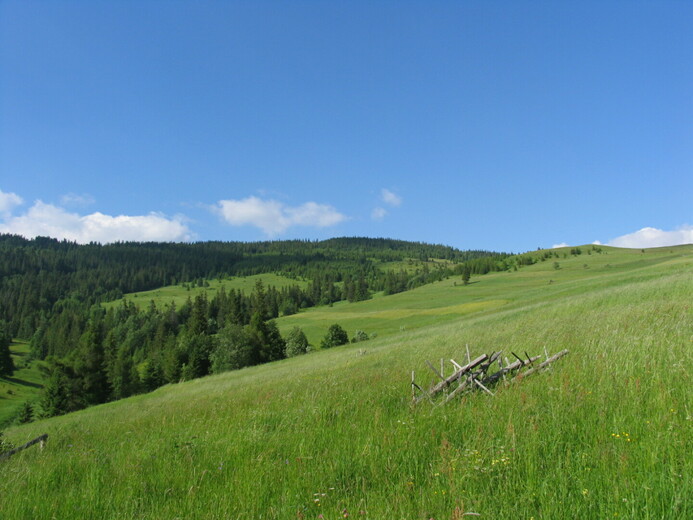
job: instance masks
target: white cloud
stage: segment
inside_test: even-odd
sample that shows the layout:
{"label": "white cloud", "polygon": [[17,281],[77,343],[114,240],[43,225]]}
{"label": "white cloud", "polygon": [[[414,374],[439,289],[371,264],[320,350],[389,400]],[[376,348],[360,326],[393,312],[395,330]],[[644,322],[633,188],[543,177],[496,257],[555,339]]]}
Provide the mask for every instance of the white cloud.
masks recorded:
{"label": "white cloud", "polygon": [[293,226],[326,227],[335,225],[346,220],[346,216],[340,213],[332,206],[310,202],[294,207],[287,206],[281,202],[274,200],[265,200],[252,196],[241,200],[221,200],[214,208],[226,223],[235,226],[251,225],[260,228],[267,236],[277,236]]}
{"label": "white cloud", "polygon": [[665,231],[660,229],[649,227],[643,228],[638,231],[615,238],[609,241],[606,245],[625,248],[640,248],[661,247],[688,244],[693,243],[693,226],[685,225],[674,231]]}
{"label": "white cloud", "polygon": [[23,199],[19,196],[12,192],[6,193],[0,190],[0,217],[5,218],[3,219],[9,218],[12,212],[15,207],[20,205],[23,203]]}
{"label": "white cloud", "polygon": [[384,218],[387,214],[387,210],[381,207],[375,207],[371,213],[371,217],[373,221],[374,220],[379,221],[384,219]]}
{"label": "white cloud", "polygon": [[402,198],[388,189],[383,188],[381,191],[381,197],[382,201],[391,206],[397,207],[401,205],[402,201]]}
{"label": "white cloud", "polygon": [[553,245],[552,248],[558,248],[567,247],[570,245],[562,241],[562,243],[556,244]]}
{"label": "white cloud", "polygon": [[106,243],[120,241],[184,241],[192,239],[192,235],[181,216],[169,218],[159,213],[152,213],[142,216],[111,216],[98,212],[82,216],[51,204],[46,204],[39,200],[23,215],[10,218],[0,225],[0,232],[21,235],[30,238],[37,236],[46,236],[83,243],[94,242]]}

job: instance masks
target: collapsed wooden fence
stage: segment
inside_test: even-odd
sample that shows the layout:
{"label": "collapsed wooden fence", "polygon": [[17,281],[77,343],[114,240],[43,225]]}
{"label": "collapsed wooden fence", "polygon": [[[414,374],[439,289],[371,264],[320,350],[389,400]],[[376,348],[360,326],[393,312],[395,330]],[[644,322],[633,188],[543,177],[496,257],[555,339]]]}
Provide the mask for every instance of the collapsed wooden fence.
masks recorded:
{"label": "collapsed wooden fence", "polygon": [[0,460],[6,459],[19,452],[23,450],[36,444],[40,444],[40,448],[43,449],[48,438],[48,434],[44,434],[28,442],[23,445],[0,454]]}
{"label": "collapsed wooden fence", "polygon": [[568,354],[568,350],[563,350],[552,356],[545,351],[545,360],[540,362],[542,356],[530,356],[525,352],[525,357],[518,356],[515,352],[510,352],[516,360],[512,362],[502,356],[502,351],[494,352],[490,355],[484,354],[471,361],[467,345],[467,363],[463,366],[453,359],[449,360],[454,368],[453,373],[446,377],[444,372],[445,364],[442,358],[439,370],[426,360],[426,364],[441,381],[428,390],[425,390],[415,382],[415,372],[412,371],[411,385],[413,402],[417,403],[423,400],[429,400],[433,403],[433,398],[442,392],[445,394],[444,404],[458,396],[472,391],[479,390],[493,396],[492,388],[501,381],[520,380],[538,372],[550,366],[555,361]]}

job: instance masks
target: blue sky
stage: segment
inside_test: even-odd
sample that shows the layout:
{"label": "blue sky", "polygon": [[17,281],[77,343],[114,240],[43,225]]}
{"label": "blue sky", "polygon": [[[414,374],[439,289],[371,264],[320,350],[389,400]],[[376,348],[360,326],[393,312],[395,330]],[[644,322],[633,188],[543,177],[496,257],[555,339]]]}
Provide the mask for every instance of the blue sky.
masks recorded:
{"label": "blue sky", "polygon": [[53,236],[81,242],[127,240],[253,240],[347,236],[385,237],[448,244],[459,248],[522,251],[562,244],[607,243],[635,248],[693,241],[693,2],[565,2],[511,1],[331,2],[85,1],[41,2],[0,0],[0,232]]}

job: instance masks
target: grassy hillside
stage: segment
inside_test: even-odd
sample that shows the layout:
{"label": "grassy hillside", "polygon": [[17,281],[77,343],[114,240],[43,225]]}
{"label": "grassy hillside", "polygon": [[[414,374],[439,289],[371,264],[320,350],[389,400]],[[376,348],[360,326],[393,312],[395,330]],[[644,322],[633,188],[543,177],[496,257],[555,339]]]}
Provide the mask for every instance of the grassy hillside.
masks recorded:
{"label": "grassy hillside", "polygon": [[[501,272],[472,277],[470,285],[464,286],[461,277],[455,277],[410,291],[354,304],[340,302],[331,307],[315,307],[278,320],[279,327],[284,333],[294,326],[302,327],[312,344],[317,346],[331,323],[337,322],[345,328],[351,337],[357,329],[380,335],[390,335],[431,325],[459,320],[461,317],[499,311],[501,307],[510,309],[536,301],[544,302],[586,293],[622,282],[622,274],[627,271],[633,277],[654,277],[658,271],[649,268],[662,263],[670,265],[690,261],[693,246],[684,246],[643,250],[631,250],[599,246],[600,253],[585,245],[580,255],[570,255],[571,247],[554,250],[559,256],[512,272]],[[544,252],[534,252],[534,256],[540,258]]]}
{"label": "grassy hillside", "polygon": [[[261,280],[265,287],[273,286],[278,289],[297,285],[304,289],[309,282],[289,278],[275,274],[267,274],[255,275],[244,277],[232,277],[224,279],[207,280],[208,286],[195,286],[191,283],[161,287],[157,289],[126,294],[123,298],[139,306],[147,306],[152,300],[159,308],[174,302],[178,308],[189,298],[194,299],[200,292],[207,292],[210,299],[223,287],[227,291],[232,289],[249,294],[254,290],[257,281]],[[120,299],[102,304],[106,308],[117,306],[123,301]]]}
{"label": "grassy hillside", "polygon": [[[0,464],[0,518],[280,518],[461,519],[464,512],[476,512],[483,518],[693,518],[693,394],[690,390],[693,329],[693,247],[641,251],[603,249],[609,253],[560,258],[558,271],[550,260],[512,272],[481,276],[467,287],[453,286],[453,279],[393,297],[307,312],[291,318],[320,323],[313,313],[324,312],[325,328],[332,322],[382,333],[376,340],[162,388],[154,393],[7,430],[7,438],[18,444],[46,432],[51,435],[45,451],[34,447]],[[408,388],[412,368],[420,383],[433,381],[424,360],[462,356],[466,342],[474,355],[499,348],[534,353],[568,348],[571,353],[548,372],[498,390],[495,397],[479,394],[435,408],[426,402],[412,407]]]}

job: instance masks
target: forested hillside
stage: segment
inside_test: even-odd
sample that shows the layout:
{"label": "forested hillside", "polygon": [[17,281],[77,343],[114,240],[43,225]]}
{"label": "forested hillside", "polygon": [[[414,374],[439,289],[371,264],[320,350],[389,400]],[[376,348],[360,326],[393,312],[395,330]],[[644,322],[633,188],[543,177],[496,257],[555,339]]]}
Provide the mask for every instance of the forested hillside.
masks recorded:
{"label": "forested hillside", "polygon": [[[456,274],[479,274],[509,268],[508,255],[484,251],[461,251],[451,247],[384,239],[341,238],[318,242],[309,241],[170,243],[79,244],[44,238],[29,240],[13,235],[0,235],[0,322],[9,336],[30,340],[30,358],[46,360],[46,387],[40,408],[43,415],[54,415],[153,389],[166,383],[280,359],[290,352],[306,351],[298,330],[299,347],[289,348],[272,320],[278,316],[294,314],[304,308],[335,303],[340,300],[357,301],[369,299],[376,290],[391,295]],[[223,288],[210,297],[204,292],[196,294],[181,305],[152,303],[142,308],[127,302],[104,309],[102,303],[120,298],[123,294],[182,283],[203,287],[208,279],[276,272],[298,283],[279,289],[258,282],[251,294]]]}
{"label": "forested hillside", "polygon": [[[146,290],[172,284],[228,275],[246,275],[274,272],[310,280],[320,285],[342,281],[349,277],[366,279],[370,290],[383,290],[387,279],[384,272],[376,268],[379,263],[410,259],[444,259],[457,264],[477,260],[476,272],[498,269],[495,263],[508,255],[483,251],[461,251],[451,247],[384,239],[356,238],[338,238],[320,242],[300,241],[173,243],[127,243],[79,245],[75,243],[40,237],[30,240],[15,235],[0,235],[0,319],[6,321],[13,335],[26,338],[30,337],[46,316],[52,313],[57,302],[68,299],[82,307],[119,298],[125,293]],[[314,304],[326,300],[321,288]]]}

